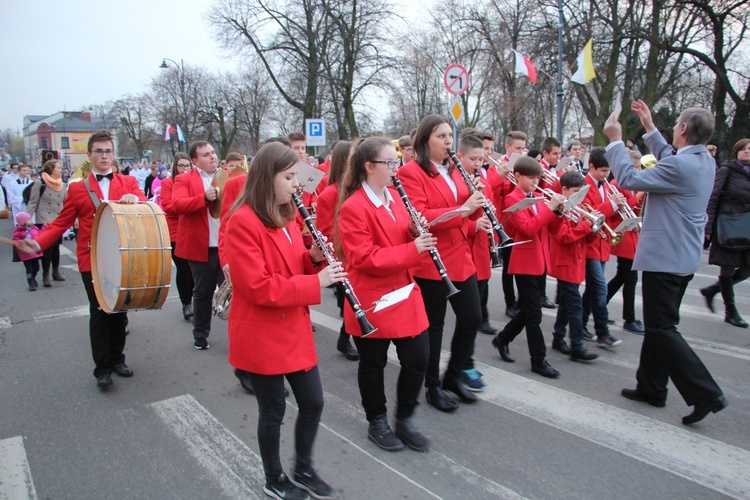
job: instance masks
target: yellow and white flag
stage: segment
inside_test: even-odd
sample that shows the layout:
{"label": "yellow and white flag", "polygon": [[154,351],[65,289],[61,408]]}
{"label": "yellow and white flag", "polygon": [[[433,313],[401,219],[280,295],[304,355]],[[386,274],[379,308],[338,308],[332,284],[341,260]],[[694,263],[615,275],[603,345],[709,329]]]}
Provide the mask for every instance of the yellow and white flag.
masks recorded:
{"label": "yellow and white flag", "polygon": [[590,39],[587,43],[582,51],[577,58],[577,70],[571,77],[571,81],[577,83],[584,85],[596,77],[593,60],[593,39]]}

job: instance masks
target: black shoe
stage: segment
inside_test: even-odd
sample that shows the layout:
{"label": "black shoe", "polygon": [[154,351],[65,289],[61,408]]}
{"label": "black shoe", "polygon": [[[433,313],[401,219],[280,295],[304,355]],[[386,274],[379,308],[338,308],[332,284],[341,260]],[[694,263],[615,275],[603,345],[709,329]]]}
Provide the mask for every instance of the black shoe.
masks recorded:
{"label": "black shoe", "polygon": [[658,399],[654,397],[647,396],[641,393],[636,389],[621,389],[621,395],[628,399],[635,401],[644,402],[654,407],[661,408],[666,406],[666,399]]}
{"label": "black shoe", "polygon": [[106,373],[97,377],[97,385],[100,389],[104,389],[112,385],[113,384],[113,380],[112,379],[111,374]]}
{"label": "black shoe", "polygon": [[505,315],[509,317],[510,318],[514,318],[519,312],[519,310],[516,303],[515,303],[508,305],[506,308]]}
{"label": "black shoe", "polygon": [[238,369],[234,369],[234,374],[238,379],[243,389],[249,393],[249,394],[254,395],[255,393],[249,376],[247,372],[243,370]]}
{"label": "black shoe", "polygon": [[368,438],[376,444],[380,448],[387,451],[397,451],[403,449],[404,444],[393,432],[388,423],[386,414],[383,414],[376,417],[371,421],[369,423],[368,434]]}
{"label": "black shoe", "polygon": [[276,480],[266,482],[263,488],[265,494],[270,497],[279,500],[306,500],[310,498],[306,491],[294,485],[283,472]]}
{"label": "black shoe", "polygon": [[441,387],[433,387],[426,390],[426,402],[439,410],[445,412],[452,412],[458,408],[458,404],[447,396]]}
{"label": "black shoe", "polygon": [[624,322],[623,329],[634,334],[639,335],[643,335],[645,332],[645,328],[642,322],[638,320],[635,320],[631,322]]}
{"label": "black shoe", "polygon": [[317,476],[317,475],[312,469],[308,472],[295,472],[292,478],[290,479],[293,484],[299,488],[305,491],[311,496],[317,499],[330,499],[335,498],[333,490],[330,486]]}
{"label": "black shoe", "polygon": [[477,401],[477,397],[463,384],[459,378],[446,375],[442,383],[442,387],[444,391],[450,391],[456,395],[465,403],[473,403]]}
{"label": "black shoe", "polygon": [[748,328],[748,324],[739,314],[736,308],[733,304],[732,306],[726,306],[725,318],[725,322],[737,327],[744,328]]}
{"label": "black shoe", "polygon": [[541,303],[541,307],[551,309],[556,309],[556,305],[546,296],[545,295],[542,299]]}
{"label": "black shoe", "polygon": [[507,342],[501,341],[499,335],[492,338],[492,345],[498,349],[500,356],[503,361],[511,363],[516,361],[511,355],[509,351],[509,346]]}
{"label": "black shoe", "polygon": [[722,395],[709,402],[701,404],[696,404],[694,407],[694,411],[689,415],[683,417],[682,422],[683,424],[688,425],[696,423],[703,419],[710,413],[716,413],[727,407],[729,403],[725,396]]}
{"label": "black shoe", "polygon": [[33,278],[32,278],[35,288],[38,288],[39,286],[39,285],[35,277]]}
{"label": "black shoe", "polygon": [[705,288],[700,289],[700,293],[705,297],[706,305],[711,312],[715,314],[714,299],[715,295],[720,292],[720,286],[719,282],[715,283],[715,284]]}
{"label": "black shoe", "polygon": [[490,335],[496,335],[500,332],[498,330],[492,326],[490,322],[486,322],[482,323],[478,331],[480,333]]}
{"label": "black shoe", "polygon": [[206,338],[196,338],[194,341],[194,346],[196,350],[205,350],[209,349],[209,345]]}
{"label": "black shoe", "polygon": [[596,341],[598,337],[591,332],[584,326],[582,332],[582,338],[587,341]]}
{"label": "black shoe", "polygon": [[346,359],[352,361],[356,361],[360,359],[360,357],[357,351],[354,347],[351,342],[350,336],[344,333],[340,333],[337,343],[337,350],[344,355]]}
{"label": "black shoe", "polygon": [[37,287],[33,279],[29,278],[30,279],[27,279],[29,291],[36,291]]}
{"label": "black shoe", "polygon": [[560,339],[554,338],[551,345],[552,349],[559,351],[563,354],[567,355],[571,353],[571,349],[570,348],[564,339]]}
{"label": "black shoe", "polygon": [[117,363],[114,367],[114,373],[121,377],[131,377],[134,373],[132,369],[123,363]]}
{"label": "black shoe", "polygon": [[193,312],[192,305],[190,304],[184,304],[182,310],[184,319],[186,320],[190,320],[193,316]]}
{"label": "black shoe", "polygon": [[572,348],[569,356],[572,361],[591,361],[597,359],[599,356],[596,354],[590,352],[584,347],[579,348],[581,349]]}
{"label": "black shoe", "polygon": [[532,371],[545,377],[550,378],[555,378],[559,377],[560,373],[549,365],[549,364],[545,359],[543,362],[537,363],[532,364]]}
{"label": "black shoe", "polygon": [[396,437],[412,449],[416,451],[428,451],[430,443],[428,439],[416,428],[411,417],[397,420],[395,432]]}

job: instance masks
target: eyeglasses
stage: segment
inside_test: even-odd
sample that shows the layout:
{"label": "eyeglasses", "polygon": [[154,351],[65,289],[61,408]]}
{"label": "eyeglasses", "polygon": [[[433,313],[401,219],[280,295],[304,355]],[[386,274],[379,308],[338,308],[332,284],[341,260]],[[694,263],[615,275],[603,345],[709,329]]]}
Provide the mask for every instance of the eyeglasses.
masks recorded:
{"label": "eyeglasses", "polygon": [[111,149],[104,150],[100,149],[97,149],[92,151],[92,153],[98,156],[109,156],[113,154],[115,152]]}
{"label": "eyeglasses", "polygon": [[374,160],[370,162],[373,163],[379,163],[384,164],[390,169],[394,169],[399,167],[399,160]]}
{"label": "eyeglasses", "polygon": [[188,163],[189,164],[182,164],[178,163],[177,166],[177,167],[182,168],[191,168],[192,165]]}

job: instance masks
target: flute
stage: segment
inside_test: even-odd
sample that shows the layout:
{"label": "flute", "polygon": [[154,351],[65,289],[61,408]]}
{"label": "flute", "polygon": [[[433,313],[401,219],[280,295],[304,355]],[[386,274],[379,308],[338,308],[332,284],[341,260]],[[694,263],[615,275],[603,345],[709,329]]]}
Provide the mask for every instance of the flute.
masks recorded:
{"label": "flute", "polygon": [[[394,186],[397,190],[404,204],[415,227],[420,234],[424,234],[429,231],[421,225],[420,216],[414,208],[402,186],[401,182],[396,176],[392,176],[392,181]],[[448,275],[437,249],[433,247],[429,252],[446,289],[447,294],[446,299],[460,292],[453,284]]]}
{"label": "flute", "polygon": [[[300,214],[309,230],[311,236],[315,244],[323,254],[328,265],[333,265],[337,263],[337,259],[326,243],[325,238],[315,225],[310,215],[304,205],[300,196],[293,193],[292,198]],[[368,336],[377,331],[377,328],[370,323],[366,316],[366,311],[362,308],[361,304],[355,294],[352,286],[349,280],[345,278],[341,283],[345,293],[345,297],[354,311],[356,319],[359,323],[362,333],[363,338]]]}
{"label": "flute", "polygon": [[[503,226],[498,220],[490,203],[483,204],[482,208],[490,221],[494,230],[498,237],[500,242],[498,246],[501,249],[512,244],[514,240],[504,231]],[[471,194],[477,191],[477,189],[468,173],[456,155],[452,150],[448,150],[448,154],[453,162],[456,166],[461,174]]]}

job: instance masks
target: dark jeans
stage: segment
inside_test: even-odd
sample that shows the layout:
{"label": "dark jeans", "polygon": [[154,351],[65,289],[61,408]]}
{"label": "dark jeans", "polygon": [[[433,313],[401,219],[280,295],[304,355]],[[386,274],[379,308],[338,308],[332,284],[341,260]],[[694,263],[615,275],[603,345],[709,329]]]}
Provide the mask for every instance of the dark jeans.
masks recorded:
{"label": "dark jeans", "polygon": [[284,377],[288,380],[298,406],[298,415],[295,425],[295,439],[296,461],[295,470],[299,472],[309,472],[312,468],[312,451],[324,404],[322,387],[317,366],[308,371],[300,371],[283,375],[264,375],[248,372],[258,404],[259,418],[257,427],[259,447],[264,469],[267,479],[275,481],[283,471],[279,453],[280,429],[286,409],[286,400],[284,396]]}
{"label": "dark jeans", "polygon": [[172,259],[176,268],[176,283],[177,289],[182,305],[192,304],[193,290],[194,284],[189,261],[176,256],[175,253],[176,242],[172,241]]}
{"label": "dark jeans", "polygon": [[582,297],[583,307],[583,325],[585,326],[588,322],[589,315],[593,313],[596,336],[607,337],[609,332],[607,321],[608,316],[607,305],[607,284],[604,273],[606,262],[602,262],[596,259],[586,259],[586,287]]}
{"label": "dark jeans", "polygon": [[623,292],[623,315],[622,317],[625,322],[632,322],[636,320],[635,311],[635,297],[636,287],[638,280],[638,272],[632,270],[633,260],[622,257],[617,257],[617,270],[616,275],[607,283],[607,304],[619,290],[622,286]]}
{"label": "dark jeans", "polygon": [[518,289],[519,302],[518,300],[519,313],[507,323],[499,335],[500,340],[508,343],[512,341],[526,328],[528,346],[532,363],[539,363],[546,358],[546,349],[543,334],[540,327],[542,318],[541,303],[543,292],[541,288],[539,276],[516,274],[515,278]]}
{"label": "dark jeans", "polygon": [[659,399],[666,399],[668,378],[670,378],[688,406],[708,402],[720,396],[722,392],[700,359],[689,346],[676,327],[679,322],[679,310],[686,288],[694,275],[680,276],[674,274],[644,271],[642,288],[643,298],[645,333],[640,356],[640,363],[636,374],[638,391],[647,396]]}
{"label": "dark jeans", "polygon": [[43,275],[48,275],[50,271],[50,266],[54,271],[58,271],[60,263],[60,243],[55,243],[46,250],[43,254],[42,261],[42,265]]}
{"label": "dark jeans", "polygon": [[358,380],[362,403],[368,421],[387,413],[384,383],[384,370],[387,364],[388,356],[388,349],[391,342],[395,345],[400,363],[400,370],[397,385],[397,395],[396,418],[401,419],[412,416],[425,375],[429,356],[429,336],[427,330],[418,336],[394,339],[364,338],[353,336],[354,341],[360,356],[358,371]]}
{"label": "dark jeans", "polygon": [[194,339],[205,338],[209,336],[210,332],[212,312],[212,302],[214,293],[217,286],[221,286],[224,280],[224,275],[219,262],[218,251],[217,247],[211,247],[209,250],[208,262],[203,262],[188,260],[191,270],[194,284],[193,291],[193,333]]}
{"label": "dark jeans", "polygon": [[35,278],[40,268],[39,262],[41,258],[33,258],[35,259],[30,259],[23,261],[25,267],[27,279]]}
{"label": "dark jeans", "polygon": [[443,330],[448,300],[456,316],[456,324],[451,344],[451,355],[448,365],[446,376],[453,377],[458,377],[466,361],[472,354],[477,331],[481,323],[481,315],[476,275],[472,276],[463,282],[454,281],[453,283],[460,292],[447,299],[445,289],[441,280],[430,280],[419,278],[414,279],[420,287],[429,323],[429,333],[430,351],[428,365],[425,380],[425,385],[428,389],[440,386],[440,358],[442,343]]}
{"label": "dark jeans", "polygon": [[557,288],[558,306],[556,320],[554,325],[553,336],[558,340],[564,340],[567,328],[569,325],[571,346],[575,349],[579,349],[583,347],[582,338],[582,301],[579,289],[581,285],[557,279]]}
{"label": "dark jeans", "polygon": [[95,363],[94,376],[98,377],[112,372],[116,363],[125,363],[125,357],[123,353],[126,339],[125,330],[127,323],[127,312],[108,314],[101,310],[94,289],[91,272],[80,272],[90,305],[90,314],[89,329],[92,354]]}
{"label": "dark jeans", "polygon": [[502,271],[502,285],[506,307],[516,304],[516,297],[514,289],[513,275],[508,274],[508,270],[509,266],[512,247],[507,247],[502,249],[503,268]]}

